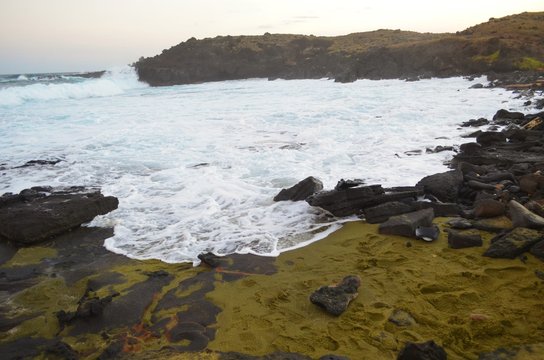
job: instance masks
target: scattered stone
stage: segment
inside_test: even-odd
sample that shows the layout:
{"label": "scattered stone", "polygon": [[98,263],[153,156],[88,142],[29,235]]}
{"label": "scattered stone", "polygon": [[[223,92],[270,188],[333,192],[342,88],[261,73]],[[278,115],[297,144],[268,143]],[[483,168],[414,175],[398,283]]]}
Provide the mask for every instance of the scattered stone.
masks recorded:
{"label": "scattered stone", "polygon": [[447,360],[447,355],[444,349],[438,345],[432,340],[422,343],[414,343],[410,342],[406,344],[404,348],[400,351],[397,357],[397,360]]}
{"label": "scattered stone", "polygon": [[469,229],[473,227],[473,225],[471,221],[461,218],[456,218],[448,221],[447,223],[451,228],[456,229]]}
{"label": "scattered stone", "polygon": [[426,148],[426,152],[427,154],[438,153],[446,151],[455,151],[455,148],[452,146],[439,146],[441,145],[437,146],[433,149],[434,148]]}
{"label": "scattered stone", "polygon": [[539,229],[544,228],[544,218],[541,217],[535,214],[516,201],[512,199],[508,204],[508,209],[512,223],[514,227],[522,227],[534,229]]}
{"label": "scattered stone", "polygon": [[491,232],[499,233],[511,230],[513,227],[512,223],[508,217],[504,216],[484,219],[480,219],[472,222],[473,228],[484,231]]}
{"label": "scattered stone", "polygon": [[473,189],[478,190],[485,190],[496,191],[496,189],[495,185],[493,185],[489,184],[474,180],[469,180],[467,183],[468,186]]}
{"label": "scattered stone", "polygon": [[415,210],[413,206],[402,202],[395,201],[393,202],[389,202],[375,206],[370,208],[364,209],[364,215],[367,222],[372,224],[379,223],[383,222],[387,220],[392,216],[398,215],[410,212]]}
{"label": "scattered stone", "polygon": [[64,329],[65,325],[69,324],[76,319],[87,319],[92,317],[99,316],[103,313],[105,307],[111,302],[113,298],[120,295],[119,293],[115,292],[108,296],[101,298],[93,294],[91,289],[87,288],[83,296],[78,303],[78,306],[75,312],[65,312],[64,310],[60,310],[56,315],[61,329]]}
{"label": "scattered stone", "polygon": [[33,166],[40,166],[51,165],[55,165],[63,160],[55,158],[56,159],[48,160],[31,160],[20,166],[14,167],[17,168],[21,168]]}
{"label": "scattered stone", "polygon": [[329,286],[324,286],[315,291],[309,298],[312,303],[324,308],[328,312],[334,315],[338,316],[346,310],[350,302],[357,297],[358,293],[357,292],[361,282],[359,276],[351,275],[344,278],[341,283]]}
{"label": "scattered stone", "polygon": [[461,127],[478,127],[489,124],[489,122],[487,119],[483,118],[478,118],[480,119],[472,119],[461,124]]}
{"label": "scattered stone", "polygon": [[406,327],[411,326],[416,324],[416,320],[412,317],[410,313],[401,309],[395,309],[391,315],[389,316],[388,321],[389,321],[400,327]]}
{"label": "scattered stone", "polygon": [[520,112],[511,112],[507,110],[503,109],[497,111],[495,115],[493,116],[493,120],[503,119],[518,120],[523,120],[524,118],[524,114]]}
{"label": "scattered stone", "polygon": [[439,227],[433,224],[434,225],[428,227],[420,226],[416,228],[415,233],[416,238],[426,241],[430,242],[435,240],[439,238],[440,232]]}
{"label": "scattered stone", "polygon": [[535,275],[540,279],[544,281],[544,271],[543,271],[536,269],[535,271]]}
{"label": "scattered stone", "polygon": [[409,237],[416,237],[416,229],[419,227],[428,227],[432,226],[432,221],[434,218],[434,213],[433,209],[426,209],[391,217],[379,226],[379,234],[399,235]]}
{"label": "scattered stone", "polygon": [[504,133],[500,132],[483,132],[477,136],[476,139],[477,143],[481,144],[483,147],[487,147],[494,144],[501,143],[505,143],[506,141],[506,136]]}
{"label": "scattered stone", "polygon": [[502,202],[492,199],[483,199],[475,202],[474,210],[474,214],[476,218],[487,218],[501,216],[505,214],[505,206]]}
{"label": "scattered stone", "polygon": [[520,177],[519,183],[520,189],[530,195],[535,193],[538,190],[544,188],[544,176],[539,174],[528,174]]}
{"label": "scattered stone", "polygon": [[471,233],[457,231],[449,229],[448,234],[448,246],[451,248],[456,249],[472,247],[478,247],[483,245],[483,242],[480,233],[469,232]]}
{"label": "scattered stone", "polygon": [[218,267],[222,265],[223,259],[220,257],[210,252],[206,253],[200,254],[196,257],[203,263],[213,268],[214,268]]}
{"label": "scattered stone", "polygon": [[463,174],[459,169],[432,175],[425,177],[416,184],[416,187],[422,187],[425,193],[433,195],[441,201],[444,202],[457,202],[459,189],[463,181]]}
{"label": "scattered stone", "polygon": [[536,214],[542,217],[544,216],[544,207],[540,202],[536,201],[530,201],[523,205],[527,208],[527,209]]}
{"label": "scattered stone", "polygon": [[476,83],[469,87],[469,89],[479,89],[484,88],[484,85],[480,83]]}
{"label": "scattered stone", "polygon": [[323,185],[321,181],[311,176],[310,176],[288,189],[283,189],[274,197],[273,201],[284,201],[288,200],[295,201],[299,201],[306,200],[309,196],[322,190],[323,189]]}
{"label": "scattered stone", "polygon": [[408,156],[413,156],[420,155],[422,154],[422,150],[418,149],[414,149],[416,150],[410,150],[403,153]]}
{"label": "scattered stone", "polygon": [[429,208],[433,209],[436,217],[450,217],[457,216],[461,213],[461,208],[459,204],[453,203],[446,203],[431,201],[419,201],[414,204],[415,206],[415,210],[427,209]]}
{"label": "scattered stone", "polygon": [[414,199],[422,193],[418,188],[412,188],[390,189],[386,192],[380,185],[371,185],[369,186],[354,187],[341,190],[322,191],[313,195],[306,199],[310,205],[320,207],[328,211],[335,216],[346,216],[355,214],[359,215],[364,209],[388,202],[402,200],[409,198]]}
{"label": "scattered stone", "polygon": [[513,259],[527,251],[535,244],[544,239],[544,235],[538,231],[531,229],[518,227],[506,234],[500,235],[493,239],[491,245],[483,255],[488,257],[497,258],[506,258]]}
{"label": "scattered stone", "polygon": [[469,142],[471,143],[466,143],[462,144],[459,148],[462,154],[466,156],[471,156],[479,154],[483,147],[479,144],[474,142]]}
{"label": "scattered stone", "polygon": [[111,196],[104,197],[99,191],[86,189],[78,187],[69,188],[44,191],[39,188],[25,189],[18,195],[3,195],[0,199],[0,239],[8,240],[15,243],[27,245],[37,243],[61,234],[92,220],[96,215],[103,215],[118,208],[118,199]]}
{"label": "scattered stone", "polygon": [[334,189],[335,190],[344,190],[350,188],[359,186],[364,185],[364,181],[360,179],[350,179],[346,180],[342,179],[338,181]]}

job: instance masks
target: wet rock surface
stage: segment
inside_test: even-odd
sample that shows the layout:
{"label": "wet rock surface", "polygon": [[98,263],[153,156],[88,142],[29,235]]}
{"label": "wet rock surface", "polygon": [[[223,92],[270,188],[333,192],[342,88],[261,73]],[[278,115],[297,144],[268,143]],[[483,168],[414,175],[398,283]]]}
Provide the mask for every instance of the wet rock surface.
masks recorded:
{"label": "wet rock surface", "polygon": [[105,214],[116,209],[119,201],[114,197],[101,195],[100,191],[76,187],[60,189],[37,187],[21,191],[18,195],[4,194],[0,199],[0,239],[17,244],[29,245],[43,241],[66,232],[79,226],[83,223],[91,221],[95,216]]}
{"label": "wet rock surface", "polygon": [[274,201],[286,201],[284,200],[299,201],[306,200],[310,196],[322,190],[323,189],[323,185],[321,181],[315,178],[310,176],[291,187],[287,189],[283,189],[274,197]]}
{"label": "wet rock surface", "polygon": [[448,230],[448,244],[450,248],[457,249],[465,248],[470,247],[478,247],[483,246],[483,242],[482,238],[480,234],[473,231],[471,232],[464,232],[453,230]]}

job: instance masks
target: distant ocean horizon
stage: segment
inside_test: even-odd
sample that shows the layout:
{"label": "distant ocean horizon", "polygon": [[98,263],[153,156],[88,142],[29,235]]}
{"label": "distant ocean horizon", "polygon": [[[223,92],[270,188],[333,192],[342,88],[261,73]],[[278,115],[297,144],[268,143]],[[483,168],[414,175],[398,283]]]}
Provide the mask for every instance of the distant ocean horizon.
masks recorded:
{"label": "distant ocean horizon", "polygon": [[[252,79],[154,88],[138,81],[134,68],[122,67],[107,71],[99,77],[86,77],[76,73],[0,75],[0,174],[0,192],[18,192],[25,188],[41,185],[64,186],[81,185],[100,188],[104,194],[119,197],[119,210],[95,219],[90,225],[114,227],[115,235],[104,243],[109,250],[139,259],[157,258],[167,262],[198,262],[197,254],[210,251],[217,254],[248,253],[270,256],[319,240],[353,218],[336,219],[304,202],[272,202],[273,195],[310,175],[319,178],[329,190],[341,179],[363,179],[366,183],[387,186],[413,185],[424,176],[449,170],[443,163],[452,158],[453,152],[426,153],[426,149],[440,145],[455,146],[467,141],[460,136],[470,131],[457,125],[472,118],[491,117],[500,108],[525,112],[524,101],[503,88],[469,89],[475,83],[487,83],[485,78],[469,80],[460,77],[409,82],[398,80],[361,80],[348,84],[339,84],[329,80],[278,80]],[[61,160],[57,164],[19,168],[25,162],[39,159]],[[411,156],[405,153],[413,150],[421,155]]]}

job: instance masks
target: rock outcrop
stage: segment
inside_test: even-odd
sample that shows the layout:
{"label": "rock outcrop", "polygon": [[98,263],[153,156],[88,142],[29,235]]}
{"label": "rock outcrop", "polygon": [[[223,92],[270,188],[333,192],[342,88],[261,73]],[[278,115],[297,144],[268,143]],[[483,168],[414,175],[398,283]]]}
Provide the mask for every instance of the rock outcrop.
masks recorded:
{"label": "rock outcrop", "polygon": [[0,197],[0,239],[21,245],[28,245],[37,243],[61,234],[90,221],[98,215],[103,215],[118,208],[118,199],[111,196],[104,196],[97,190],[76,187],[57,189],[46,187],[34,187],[22,191],[18,194],[7,193]]}
{"label": "rock outcrop", "polygon": [[392,78],[416,79],[434,76],[444,77],[489,72],[501,73],[518,70],[530,70],[539,66],[544,58],[544,52],[540,43],[544,28],[543,13],[524,13],[490,21],[454,34],[440,34],[420,33],[396,30],[383,30],[332,37],[277,34],[265,34],[261,36],[221,36],[199,40],[193,38],[163,51],[160,55],[141,59],[134,64],[140,79],[154,86],[159,86],[251,78],[286,79],[330,77],[339,82],[350,82],[363,78],[373,79]]}

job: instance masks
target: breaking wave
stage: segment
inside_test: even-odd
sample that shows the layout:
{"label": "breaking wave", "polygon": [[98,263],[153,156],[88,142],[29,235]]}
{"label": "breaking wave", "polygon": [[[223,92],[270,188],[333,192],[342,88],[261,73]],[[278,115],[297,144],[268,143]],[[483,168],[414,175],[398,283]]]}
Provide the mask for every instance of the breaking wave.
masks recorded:
{"label": "breaking wave", "polygon": [[[35,83],[30,85],[20,86],[13,86],[0,89],[0,106],[16,106],[31,101],[44,101],[62,99],[80,99],[92,97],[98,97],[119,95],[131,90],[148,86],[140,81],[139,82],[134,68],[128,67],[117,68],[108,71],[100,78],[87,79],[75,76],[69,77],[63,77],[64,82],[58,83],[44,83],[49,79],[45,78],[44,82]],[[16,80],[23,81],[29,81],[28,77],[24,75],[20,75]]]}

